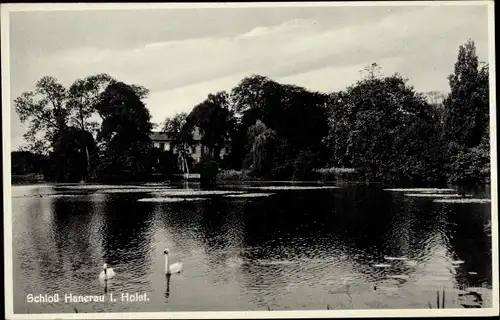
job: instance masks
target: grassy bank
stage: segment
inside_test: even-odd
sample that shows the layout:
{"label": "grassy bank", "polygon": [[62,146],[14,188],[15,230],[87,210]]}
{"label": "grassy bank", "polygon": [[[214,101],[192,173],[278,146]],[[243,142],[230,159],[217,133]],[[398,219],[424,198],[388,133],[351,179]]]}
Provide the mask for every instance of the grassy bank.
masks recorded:
{"label": "grassy bank", "polygon": [[[309,181],[338,182],[359,181],[359,179],[355,169],[349,168],[336,168],[334,167],[330,168],[314,169],[309,175]],[[238,181],[266,181],[268,180],[250,175],[249,171],[241,170],[242,171],[234,170],[221,170],[217,175],[217,182]],[[290,178],[288,179],[292,181],[296,179]]]}
{"label": "grassy bank", "polygon": [[217,173],[216,180],[217,183],[228,181],[262,181],[263,179],[256,177],[250,175],[248,171],[244,170],[239,171],[237,170],[222,170]]}

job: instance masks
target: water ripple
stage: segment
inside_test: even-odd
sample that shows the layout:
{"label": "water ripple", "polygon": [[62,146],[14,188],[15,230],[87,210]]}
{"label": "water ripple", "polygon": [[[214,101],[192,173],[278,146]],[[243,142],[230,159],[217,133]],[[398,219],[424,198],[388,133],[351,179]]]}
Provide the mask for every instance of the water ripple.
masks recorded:
{"label": "water ripple", "polygon": [[[127,292],[145,292],[152,298],[149,304],[112,303],[76,305],[80,312],[247,310],[324,309],[327,304],[334,308],[393,308],[412,307],[427,308],[427,299],[436,289],[475,286],[491,287],[491,246],[487,244],[488,230],[485,226],[490,219],[489,207],[477,204],[459,205],[432,202],[428,199],[454,190],[406,190],[428,194],[424,196],[405,197],[399,192],[388,192],[376,187],[364,186],[337,187],[334,192],[297,187],[292,190],[294,197],[288,192],[277,192],[272,196],[253,201],[234,201],[223,196],[246,197],[248,193],[241,191],[184,189],[156,186],[35,186],[13,189],[13,223],[15,312],[73,312],[71,305],[46,304],[34,306],[26,304],[26,294],[50,292],[81,294],[101,294],[105,290],[116,295]],[[166,246],[171,250],[171,261],[182,261],[184,268],[181,274],[172,276],[168,282],[165,276],[163,250]],[[105,289],[97,277],[104,262],[114,268],[117,275]],[[156,202],[163,197],[204,197],[210,201]],[[155,202],[142,202],[146,194]],[[295,189],[305,189],[309,191],[296,193]]]}

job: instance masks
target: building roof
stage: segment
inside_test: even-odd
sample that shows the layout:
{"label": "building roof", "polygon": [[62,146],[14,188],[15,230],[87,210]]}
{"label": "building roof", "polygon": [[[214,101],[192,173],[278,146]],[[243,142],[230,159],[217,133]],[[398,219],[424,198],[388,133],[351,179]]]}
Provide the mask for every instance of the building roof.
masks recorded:
{"label": "building roof", "polygon": [[169,141],[173,140],[173,137],[169,134],[165,132],[152,132],[149,136],[152,141]]}
{"label": "building roof", "polygon": [[[151,140],[155,142],[171,141],[174,139],[172,135],[166,132],[156,131],[154,131],[149,135]],[[196,126],[193,131],[193,138],[196,142],[197,141],[201,140],[201,135],[198,128]]]}

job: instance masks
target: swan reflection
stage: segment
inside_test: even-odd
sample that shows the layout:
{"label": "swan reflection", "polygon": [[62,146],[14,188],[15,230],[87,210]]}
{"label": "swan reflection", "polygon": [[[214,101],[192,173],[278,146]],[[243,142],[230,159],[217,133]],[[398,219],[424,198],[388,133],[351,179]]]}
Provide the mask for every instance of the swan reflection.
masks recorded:
{"label": "swan reflection", "polygon": [[165,298],[168,299],[170,295],[170,280],[171,276],[170,274],[166,274],[167,285],[165,294]]}

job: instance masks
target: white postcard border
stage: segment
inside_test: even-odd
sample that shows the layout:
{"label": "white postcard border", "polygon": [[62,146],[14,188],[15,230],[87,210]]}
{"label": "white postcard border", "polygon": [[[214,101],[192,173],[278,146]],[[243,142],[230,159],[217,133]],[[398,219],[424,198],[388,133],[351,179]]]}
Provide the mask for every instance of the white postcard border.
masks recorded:
{"label": "white postcard border", "polygon": [[[4,260],[5,300],[6,319],[113,319],[117,318],[130,319],[199,319],[266,318],[299,318],[366,317],[416,317],[471,316],[490,316],[499,314],[499,296],[498,241],[498,197],[497,174],[496,102],[495,71],[494,1],[367,1],[365,2],[304,2],[260,3],[142,3],[94,3],[90,4],[80,3],[41,4],[43,3],[1,4],[1,55],[2,77],[3,182],[4,212],[4,247],[5,257],[11,257]],[[134,312],[112,313],[65,313],[43,314],[13,314],[12,223],[11,198],[11,163],[10,154],[11,150],[10,105],[10,79],[9,12],[27,11],[82,10],[140,10],[210,8],[242,8],[251,7],[272,8],[279,7],[344,6],[355,7],[378,6],[465,6],[488,5],[489,37],[490,118],[491,189],[492,221],[492,259],[493,307],[480,309],[397,309],[375,310],[323,310],[305,311],[301,310],[279,311],[198,312]]]}

